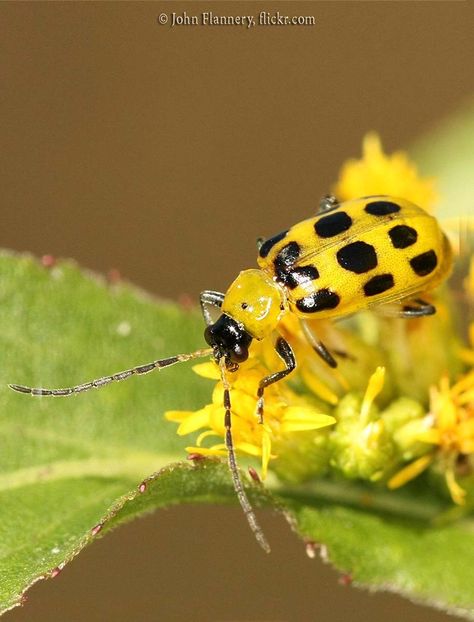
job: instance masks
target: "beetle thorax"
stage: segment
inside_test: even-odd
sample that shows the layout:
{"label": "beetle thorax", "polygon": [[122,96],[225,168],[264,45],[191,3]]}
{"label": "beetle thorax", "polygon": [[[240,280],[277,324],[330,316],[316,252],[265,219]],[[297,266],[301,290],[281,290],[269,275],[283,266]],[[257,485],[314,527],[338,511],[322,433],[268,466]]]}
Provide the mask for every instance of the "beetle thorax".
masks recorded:
{"label": "beetle thorax", "polygon": [[226,292],[222,307],[222,311],[244,327],[247,332],[255,339],[260,340],[270,335],[287,309],[286,297],[284,289],[262,270],[256,269],[250,269],[241,272]]}

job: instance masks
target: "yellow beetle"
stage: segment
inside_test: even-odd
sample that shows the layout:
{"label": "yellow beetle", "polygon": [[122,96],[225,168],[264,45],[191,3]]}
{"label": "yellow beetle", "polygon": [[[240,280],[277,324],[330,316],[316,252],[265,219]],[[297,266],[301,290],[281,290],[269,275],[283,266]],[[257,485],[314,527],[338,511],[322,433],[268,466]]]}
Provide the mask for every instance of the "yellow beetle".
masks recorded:
{"label": "yellow beetle", "polygon": [[[283,314],[293,313],[300,318],[303,331],[316,352],[333,368],[337,365],[335,358],[307,325],[307,319],[341,317],[369,307],[383,307],[399,317],[417,317],[434,314],[435,308],[417,296],[437,285],[450,273],[452,254],[448,240],[433,217],[407,200],[385,196],[372,196],[340,203],[330,195],[321,200],[318,214],[259,244],[258,268],[242,271],[225,294],[212,291],[202,292],[200,299],[203,316],[206,324],[204,336],[209,348],[161,359],[79,385],[60,389],[33,388],[15,384],[9,385],[13,390],[35,396],[67,396],[192,359],[212,355],[220,368],[224,389],[223,398],[228,459],[235,490],[256,538],[266,551],[270,549],[245,493],[237,466],[231,431],[231,402],[227,372],[235,371],[248,357],[251,341],[269,338],[276,332],[275,349],[284,364],[284,368],[265,377],[259,383],[256,412],[259,422],[263,421],[265,388],[287,376],[297,366],[290,344],[276,331]],[[215,322],[212,317],[210,307],[217,307],[221,313]]]}

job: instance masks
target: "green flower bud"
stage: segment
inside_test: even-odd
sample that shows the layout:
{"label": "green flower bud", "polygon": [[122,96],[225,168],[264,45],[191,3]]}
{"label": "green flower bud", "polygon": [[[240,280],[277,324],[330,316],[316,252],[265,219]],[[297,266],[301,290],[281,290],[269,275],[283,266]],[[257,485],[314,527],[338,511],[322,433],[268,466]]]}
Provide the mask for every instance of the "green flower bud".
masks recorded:
{"label": "green flower bud", "polygon": [[360,397],[349,394],[341,401],[336,410],[337,424],[330,435],[331,458],[330,463],[333,468],[341,472],[347,478],[359,478],[371,481],[378,481],[386,475],[387,470],[392,464],[395,452],[393,443],[384,423],[377,414],[377,407],[371,406],[368,417],[362,419],[360,415],[362,404]]}
{"label": "green flower bud", "polygon": [[289,483],[299,483],[328,473],[330,452],[329,445],[329,433],[327,428],[316,431],[301,432],[286,436],[284,441],[276,442],[273,449],[278,458],[272,464],[272,469],[282,481]]}
{"label": "green flower bud", "polygon": [[425,454],[432,449],[432,446],[418,440],[419,433],[426,429],[426,412],[422,405],[418,402],[410,398],[405,397],[401,397],[390,404],[382,413],[382,419],[385,425],[385,428],[390,435],[394,444],[396,453],[395,460],[402,462],[406,462]]}

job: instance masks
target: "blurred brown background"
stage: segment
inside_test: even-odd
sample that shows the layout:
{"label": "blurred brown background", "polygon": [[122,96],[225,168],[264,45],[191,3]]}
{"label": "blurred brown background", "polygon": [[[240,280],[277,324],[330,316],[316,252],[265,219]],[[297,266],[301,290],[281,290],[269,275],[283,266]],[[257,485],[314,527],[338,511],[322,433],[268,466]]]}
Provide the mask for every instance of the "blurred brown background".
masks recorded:
{"label": "blurred brown background", "polygon": [[[0,7],[1,85],[1,245],[12,248],[75,258],[83,265],[103,272],[115,267],[127,278],[159,295],[175,298],[186,292],[195,298],[202,288],[224,289],[239,269],[255,265],[255,238],[273,234],[312,213],[321,195],[327,191],[344,159],[359,154],[362,135],[369,129],[378,129],[388,150],[408,145],[456,108],[471,94],[469,76],[474,55],[472,28],[473,5],[466,2],[210,2],[1,3]],[[268,558],[257,547],[238,508],[189,508],[185,507],[157,513],[127,526],[93,545],[53,581],[44,582],[31,589],[26,606],[5,616],[10,622],[31,621],[167,620],[286,621],[327,620],[442,621],[450,617],[406,603],[395,596],[371,595],[338,585],[337,574],[317,560],[306,559],[303,548],[280,517],[262,516],[274,552]],[[183,12],[257,16],[261,10],[291,15],[314,15],[316,26],[186,26],[158,25],[157,15]]]}

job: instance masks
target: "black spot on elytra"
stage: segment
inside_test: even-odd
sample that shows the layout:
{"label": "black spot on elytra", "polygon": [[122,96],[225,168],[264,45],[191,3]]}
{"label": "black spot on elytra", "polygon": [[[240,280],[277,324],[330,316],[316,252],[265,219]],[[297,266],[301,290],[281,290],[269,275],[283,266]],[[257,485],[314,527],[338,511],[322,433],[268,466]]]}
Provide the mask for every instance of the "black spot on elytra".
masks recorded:
{"label": "black spot on elytra", "polygon": [[395,248],[400,249],[406,248],[414,244],[417,240],[417,231],[411,227],[404,225],[396,225],[390,229],[388,233],[392,243]]}
{"label": "black spot on elytra", "polygon": [[316,267],[311,265],[306,266],[301,266],[291,269],[291,272],[285,273],[284,278],[281,279],[284,284],[291,289],[293,289],[302,284],[319,278],[319,273]]}
{"label": "black spot on elytra", "polygon": [[341,267],[357,274],[361,274],[369,271],[377,266],[377,257],[376,252],[373,246],[361,241],[356,241],[345,246],[338,250],[336,254],[337,260]]}
{"label": "black spot on elytra", "polygon": [[395,284],[393,275],[389,273],[386,274],[376,275],[366,282],[363,287],[365,296],[373,296],[384,292],[392,288]]}
{"label": "black spot on elytra", "polygon": [[267,257],[269,253],[273,246],[286,237],[288,230],[286,230],[270,238],[264,242],[261,246],[259,250],[259,254],[261,258]]}
{"label": "black spot on elytra", "polygon": [[349,229],[352,224],[352,220],[346,212],[342,211],[339,211],[322,217],[317,220],[314,225],[315,231],[319,237],[326,238],[332,237],[340,234]]}
{"label": "black spot on elytra", "polygon": [[425,276],[431,273],[436,267],[438,262],[436,254],[433,249],[424,253],[420,254],[416,256],[410,260],[410,264],[414,272],[419,276]]}
{"label": "black spot on elytra", "polygon": [[325,310],[336,308],[340,301],[340,297],[334,292],[326,288],[318,290],[309,296],[296,300],[296,306],[298,310],[304,313],[314,313]]}
{"label": "black spot on elytra", "polygon": [[379,201],[373,201],[369,203],[365,206],[365,211],[369,214],[377,216],[383,216],[394,213],[399,212],[401,208],[399,205],[391,201],[377,200]]}
{"label": "black spot on elytra", "polygon": [[294,264],[297,260],[300,254],[300,247],[298,243],[294,241],[292,241],[281,249],[275,259],[275,264],[278,264],[280,268],[290,269]]}
{"label": "black spot on elytra", "polygon": [[288,274],[299,257],[301,249],[298,243],[292,241],[281,249],[275,258],[274,263],[274,269],[277,280],[285,283],[288,277]]}

